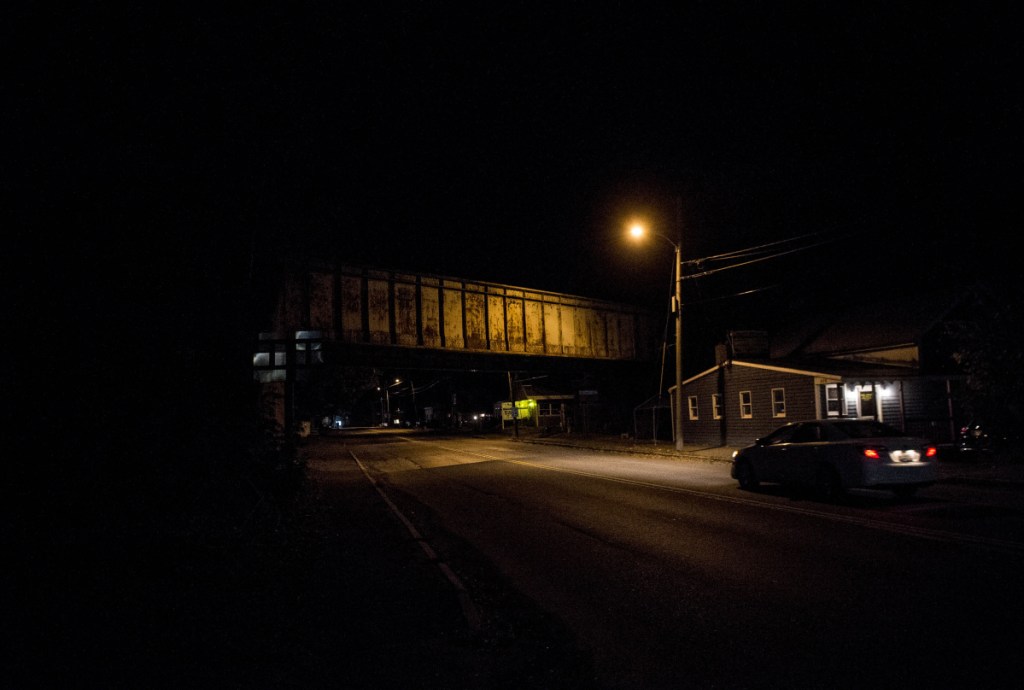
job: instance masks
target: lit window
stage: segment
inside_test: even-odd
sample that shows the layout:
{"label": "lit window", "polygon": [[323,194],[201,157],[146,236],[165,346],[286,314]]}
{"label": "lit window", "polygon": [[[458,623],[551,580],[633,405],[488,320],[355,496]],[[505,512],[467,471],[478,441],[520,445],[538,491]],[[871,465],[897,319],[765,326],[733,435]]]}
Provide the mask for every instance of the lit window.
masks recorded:
{"label": "lit window", "polygon": [[688,396],[688,411],[690,420],[699,420],[698,409],[698,405],[697,396]]}
{"label": "lit window", "polygon": [[773,417],[778,418],[786,417],[785,393],[784,388],[773,388],[771,392],[772,398],[772,407]]}
{"label": "lit window", "polygon": [[722,403],[720,394],[712,394],[713,419],[721,419],[722,415]]}
{"label": "lit window", "polygon": [[739,395],[740,413],[740,417],[744,419],[749,419],[753,417],[752,410],[752,396],[750,391],[741,391]]}

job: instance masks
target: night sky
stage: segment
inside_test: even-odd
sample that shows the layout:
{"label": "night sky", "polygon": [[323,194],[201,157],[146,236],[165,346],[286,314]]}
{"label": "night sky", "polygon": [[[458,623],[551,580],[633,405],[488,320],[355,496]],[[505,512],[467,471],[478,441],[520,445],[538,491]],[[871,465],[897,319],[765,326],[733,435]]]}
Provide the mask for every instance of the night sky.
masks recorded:
{"label": "night sky", "polygon": [[712,257],[759,246],[778,257],[685,282],[689,334],[771,325],[788,309],[949,282],[967,282],[1017,263],[1006,247],[1020,226],[1021,98],[1019,22],[1007,3],[686,3],[650,8],[632,4],[492,3],[454,10],[427,3],[273,5],[238,9],[88,5],[51,11],[21,10],[7,31],[38,36],[23,52],[10,91],[18,148],[30,162],[7,172],[14,192],[44,197],[19,223],[21,241],[64,235],[45,249],[72,258],[50,272],[84,321],[152,323],[150,331],[215,328],[249,276],[283,257],[319,257],[351,264],[441,274],[664,308],[671,280],[672,248],[662,241],[641,249],[623,240],[626,219],[643,214],[673,237],[678,199],[685,260],[710,259],[686,270],[695,274],[741,262]]}

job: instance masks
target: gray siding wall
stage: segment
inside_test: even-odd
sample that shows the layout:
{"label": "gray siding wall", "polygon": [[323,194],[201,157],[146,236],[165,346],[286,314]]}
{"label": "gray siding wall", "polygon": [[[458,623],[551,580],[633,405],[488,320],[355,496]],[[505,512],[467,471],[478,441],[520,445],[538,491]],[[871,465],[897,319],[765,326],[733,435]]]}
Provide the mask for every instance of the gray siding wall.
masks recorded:
{"label": "gray siding wall", "polygon": [[[791,421],[816,418],[814,377],[763,369],[739,366],[727,366],[724,389],[724,413],[726,420],[726,445],[746,445],[785,423]],[[780,387],[785,390],[786,414],[784,418],[772,417],[771,389]],[[751,391],[753,416],[749,419],[741,419],[740,404],[740,391]]]}
{"label": "gray siding wall", "polygon": [[[718,445],[723,444],[723,429],[722,420],[713,420],[712,395],[718,392],[718,384],[719,372],[715,370],[698,379],[692,381],[684,387],[683,428],[683,436],[685,444]],[[688,397],[697,396],[699,420],[689,420]],[[723,418],[725,413],[723,400]]]}
{"label": "gray siding wall", "polygon": [[[815,386],[814,377],[764,368],[727,364],[684,385],[684,441],[688,444],[743,446],[787,422],[826,416],[825,386]],[[904,379],[901,385],[903,400],[901,405],[899,388],[890,396],[881,398],[883,420],[911,435],[916,435],[938,443],[954,441],[958,427],[965,422],[965,414],[957,402],[962,395],[963,382],[956,378],[935,378]],[[786,417],[773,417],[771,394],[772,388],[783,388],[785,392]],[[749,419],[740,418],[740,391],[750,391],[753,417]],[[722,420],[712,420],[712,394],[719,388],[722,392]],[[686,401],[692,394],[698,397],[699,420],[689,420]],[[855,407],[848,408],[844,398],[841,416],[847,417],[855,415]],[[879,381],[876,385],[895,386],[893,382]]]}
{"label": "gray siding wall", "polygon": [[950,418],[950,394],[954,402],[961,399],[960,389],[963,385],[958,381],[951,382],[949,392],[944,378],[905,381],[903,386],[904,396],[904,430],[910,434],[920,436],[935,442],[950,442],[956,439],[957,425],[965,421],[957,403],[952,404],[953,419]]}
{"label": "gray siding wall", "polygon": [[882,421],[898,429],[905,430],[905,423],[903,411],[901,408],[901,403],[898,395],[885,396],[882,400]]}

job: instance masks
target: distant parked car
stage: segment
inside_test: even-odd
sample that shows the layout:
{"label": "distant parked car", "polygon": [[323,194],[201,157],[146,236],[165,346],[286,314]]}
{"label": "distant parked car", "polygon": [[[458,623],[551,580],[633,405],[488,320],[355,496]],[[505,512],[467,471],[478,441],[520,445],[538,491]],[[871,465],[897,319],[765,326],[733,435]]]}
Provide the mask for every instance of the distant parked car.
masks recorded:
{"label": "distant parked car", "polygon": [[960,428],[958,449],[965,456],[972,454],[984,454],[1001,453],[1014,448],[1018,448],[1020,444],[1020,432],[1008,430],[1015,429],[1016,425],[1009,423],[998,425],[979,419],[973,419]]}
{"label": "distant parked car", "polygon": [[959,450],[962,452],[988,452],[992,450],[992,441],[987,426],[976,420],[971,420],[960,429],[959,440]]}
{"label": "distant parked car", "polygon": [[929,486],[937,480],[937,447],[921,438],[906,435],[889,425],[872,420],[837,419],[790,422],[750,445],[733,453],[731,475],[744,490],[756,490],[762,482],[811,487],[826,497],[835,498],[851,488],[889,489],[900,497],[910,497],[920,488]]}

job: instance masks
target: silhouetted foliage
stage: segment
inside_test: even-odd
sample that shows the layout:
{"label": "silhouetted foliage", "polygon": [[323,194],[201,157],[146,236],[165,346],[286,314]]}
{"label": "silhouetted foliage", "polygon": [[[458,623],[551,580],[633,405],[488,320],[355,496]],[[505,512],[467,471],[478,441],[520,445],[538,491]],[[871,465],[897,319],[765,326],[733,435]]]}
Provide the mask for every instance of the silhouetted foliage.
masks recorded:
{"label": "silhouetted foliage", "polygon": [[993,279],[977,285],[972,294],[972,300],[962,319],[947,325],[946,334],[954,345],[954,358],[967,376],[965,407],[972,417],[987,420],[990,424],[1009,429],[1018,428],[1024,418],[1021,400],[1024,389],[1021,373],[1024,368],[1021,335],[1024,331],[1024,291],[1017,280]]}

